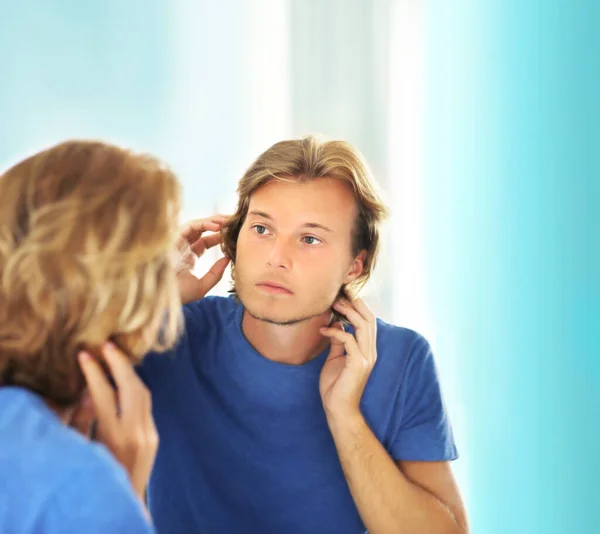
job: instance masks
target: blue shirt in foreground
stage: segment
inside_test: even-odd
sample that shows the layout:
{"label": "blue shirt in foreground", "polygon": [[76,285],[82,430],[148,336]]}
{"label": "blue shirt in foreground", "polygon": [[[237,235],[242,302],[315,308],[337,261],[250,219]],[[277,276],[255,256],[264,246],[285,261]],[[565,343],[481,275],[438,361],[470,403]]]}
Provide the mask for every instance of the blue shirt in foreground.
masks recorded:
{"label": "blue shirt in foreground", "polygon": [[75,431],[64,425],[39,396],[25,389],[3,385],[0,389],[0,533],[5,534],[147,534],[155,532],[145,517],[142,505],[135,495],[125,472],[103,446],[89,442]]}
{"label": "blue shirt in foreground", "polygon": [[[208,297],[184,307],[186,333],[173,354],[149,355],[138,371],[152,392],[154,416],[160,437],[160,444],[148,491],[150,512],[160,534],[208,533],[213,534],[351,534],[365,531],[342,471],[335,445],[327,424],[319,392],[319,375],[329,349],[306,364],[296,366],[270,361],[255,351],[245,338],[241,329],[243,307],[232,298]],[[417,333],[378,321],[377,347],[378,358],[361,400],[361,410],[369,426],[394,459],[425,461],[453,460],[458,456],[444,407],[432,354],[427,341]]]}

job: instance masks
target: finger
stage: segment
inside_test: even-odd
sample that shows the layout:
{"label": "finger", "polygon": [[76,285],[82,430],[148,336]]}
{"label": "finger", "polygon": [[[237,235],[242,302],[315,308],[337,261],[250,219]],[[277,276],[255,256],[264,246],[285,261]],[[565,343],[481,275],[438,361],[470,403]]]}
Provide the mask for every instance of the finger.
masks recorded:
{"label": "finger", "polygon": [[223,257],[216,261],[211,268],[203,277],[199,279],[199,284],[201,288],[200,292],[201,294],[199,298],[204,297],[222,278],[229,262],[229,258]]}
{"label": "finger", "polygon": [[221,223],[210,221],[198,221],[186,223],[180,230],[181,238],[189,243],[194,243],[205,231],[219,232],[221,228]]}
{"label": "finger", "polygon": [[369,353],[374,362],[377,357],[377,350],[376,346],[377,340],[377,318],[365,301],[361,298],[357,298],[352,301],[352,303],[357,310],[367,321],[369,325],[370,341],[370,349]]}
{"label": "finger", "polygon": [[[343,324],[339,321],[337,321],[333,323],[328,327],[322,327],[325,328],[329,328],[339,330],[340,332],[344,332],[344,328]],[[332,341],[338,342],[337,339],[335,340]]]}
{"label": "finger", "polygon": [[221,243],[221,233],[213,233],[215,234],[208,235],[199,239],[191,245],[192,252],[198,256],[201,256],[206,250],[211,248]]}
{"label": "finger", "polygon": [[[344,343],[328,336],[326,336],[330,338],[330,350],[327,359],[330,360],[340,357],[345,357],[345,352]],[[340,322],[335,322],[328,328],[336,329],[342,332],[344,331],[343,326]]]}
{"label": "finger", "polygon": [[335,310],[346,316],[354,327],[359,347],[363,354],[368,355],[371,351],[372,334],[371,330],[371,326],[367,319],[348,301],[344,299],[337,300],[333,306]]}
{"label": "finger", "polygon": [[322,335],[334,339],[343,344],[346,352],[348,363],[349,366],[363,368],[368,362],[366,358],[359,349],[356,339],[350,333],[341,331],[336,328],[321,328]]}
{"label": "finger", "polygon": [[132,362],[129,359],[117,346],[110,342],[105,344],[102,351],[103,355],[117,386],[121,413],[124,420],[128,420],[137,419],[142,411],[146,411],[148,405],[150,401],[148,393],[140,379],[134,371]]}
{"label": "finger", "polygon": [[354,326],[356,331],[363,329],[368,326],[367,321],[353,306],[350,302],[344,299],[341,299],[336,301],[333,305],[334,309],[345,315]]}
{"label": "finger", "polygon": [[230,216],[224,215],[214,215],[203,219],[197,219],[186,222],[182,227],[180,231],[182,237],[188,238],[201,235],[205,231],[219,231],[221,227]]}
{"label": "finger", "polygon": [[370,308],[364,300],[360,298],[357,298],[352,301],[352,304],[357,311],[372,325],[376,326],[376,318],[374,314]]}
{"label": "finger", "polygon": [[230,218],[230,215],[220,214],[216,214],[209,217],[203,218],[193,219],[186,222],[184,226],[188,226],[191,230],[201,232],[205,231],[207,224],[222,224]]}
{"label": "finger", "polygon": [[88,352],[82,351],[78,356],[80,366],[85,378],[90,396],[93,404],[93,408],[101,424],[108,428],[110,434],[115,429],[117,421],[117,397],[115,391],[106,377],[105,372],[97,361]]}

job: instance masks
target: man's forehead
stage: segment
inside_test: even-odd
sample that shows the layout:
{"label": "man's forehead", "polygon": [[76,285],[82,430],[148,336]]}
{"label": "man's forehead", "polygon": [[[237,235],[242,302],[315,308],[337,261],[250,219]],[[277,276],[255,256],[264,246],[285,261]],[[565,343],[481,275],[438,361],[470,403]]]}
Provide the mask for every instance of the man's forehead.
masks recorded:
{"label": "man's forehead", "polygon": [[337,179],[320,178],[307,182],[284,182],[276,180],[271,181],[259,187],[249,195],[249,208],[263,211],[279,209],[310,212],[316,215],[333,211],[348,211],[352,212],[357,209],[356,200],[350,186]]}
{"label": "man's forehead", "polygon": [[336,179],[316,179],[308,182],[283,182],[275,180],[261,186],[250,195],[248,209],[248,217],[254,219],[260,218],[278,225],[284,225],[292,227],[321,228],[328,232],[339,231],[343,233],[350,230],[354,225],[358,211],[358,207],[353,194],[349,185]]}

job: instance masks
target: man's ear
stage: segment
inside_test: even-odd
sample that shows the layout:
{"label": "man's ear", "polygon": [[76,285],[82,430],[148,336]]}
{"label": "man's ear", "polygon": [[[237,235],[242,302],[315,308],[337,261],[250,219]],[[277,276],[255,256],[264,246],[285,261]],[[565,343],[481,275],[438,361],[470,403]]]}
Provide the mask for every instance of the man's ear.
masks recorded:
{"label": "man's ear", "polygon": [[349,270],[344,280],[344,284],[348,284],[352,282],[358,278],[362,274],[364,270],[364,266],[367,256],[367,250],[362,250],[353,260]]}

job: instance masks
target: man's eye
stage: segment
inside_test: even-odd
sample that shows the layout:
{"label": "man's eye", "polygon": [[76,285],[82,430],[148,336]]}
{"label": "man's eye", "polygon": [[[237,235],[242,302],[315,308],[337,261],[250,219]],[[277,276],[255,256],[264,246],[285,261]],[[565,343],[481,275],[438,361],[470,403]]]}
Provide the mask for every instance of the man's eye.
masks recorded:
{"label": "man's eye", "polygon": [[306,236],[302,239],[304,240],[306,244],[312,245],[321,243],[321,241],[317,238],[313,236]]}
{"label": "man's eye", "polygon": [[253,228],[257,234],[262,235],[263,235],[267,232],[267,228],[261,225],[255,225]]}

